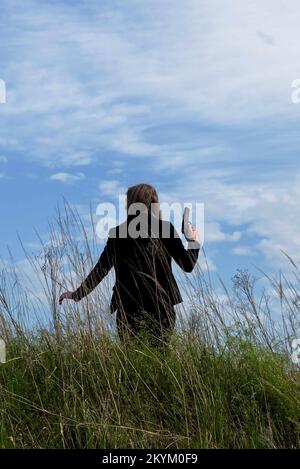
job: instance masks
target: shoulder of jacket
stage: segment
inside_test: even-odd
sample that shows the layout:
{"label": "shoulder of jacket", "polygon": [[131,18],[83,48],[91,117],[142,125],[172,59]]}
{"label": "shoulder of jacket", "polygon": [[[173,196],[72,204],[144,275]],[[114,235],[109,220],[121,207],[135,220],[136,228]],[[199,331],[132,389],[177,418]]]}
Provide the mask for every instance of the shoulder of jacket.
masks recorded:
{"label": "shoulder of jacket", "polygon": [[126,221],[121,224],[117,226],[110,229],[109,232],[109,239],[116,239],[120,237],[120,234],[122,238],[122,232],[123,234],[123,238],[127,232],[127,223]]}

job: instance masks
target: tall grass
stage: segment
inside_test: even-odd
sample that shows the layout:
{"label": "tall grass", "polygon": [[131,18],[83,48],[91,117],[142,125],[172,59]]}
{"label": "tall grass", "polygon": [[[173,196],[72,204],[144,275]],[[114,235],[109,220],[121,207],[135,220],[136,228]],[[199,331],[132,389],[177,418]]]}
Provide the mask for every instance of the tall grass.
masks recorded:
{"label": "tall grass", "polygon": [[27,253],[26,276],[20,274],[18,265],[12,261],[2,263],[0,294],[0,334],[7,343],[7,363],[0,365],[0,448],[288,448],[300,447],[300,382],[297,369],[290,360],[290,342],[299,336],[299,270],[290,258],[289,276],[265,277],[273,293],[268,295],[246,271],[240,271],[233,277],[231,290],[220,280],[217,288],[207,272],[198,267],[192,277],[180,277],[186,301],[185,309],[181,308],[176,331],[167,350],[152,349],[145,339],[139,339],[123,347],[114,334],[113,318],[108,313],[111,277],[79,304],[65,303],[62,308],[58,308],[58,298],[62,288],[75,288],[88,272],[99,255],[94,227],[87,231],[78,213],[66,205],[63,213],[58,212],[57,220],[49,229],[49,238],[46,243],[39,237],[39,251]]}

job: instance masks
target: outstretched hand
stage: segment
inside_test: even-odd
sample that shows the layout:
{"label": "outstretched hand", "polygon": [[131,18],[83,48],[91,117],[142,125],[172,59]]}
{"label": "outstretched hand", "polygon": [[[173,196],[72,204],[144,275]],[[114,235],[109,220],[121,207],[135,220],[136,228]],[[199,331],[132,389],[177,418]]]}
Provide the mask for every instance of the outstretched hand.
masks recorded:
{"label": "outstretched hand", "polygon": [[61,305],[62,304],[64,300],[69,299],[73,299],[73,292],[69,291],[65,291],[67,292],[62,293],[59,299],[59,305]]}

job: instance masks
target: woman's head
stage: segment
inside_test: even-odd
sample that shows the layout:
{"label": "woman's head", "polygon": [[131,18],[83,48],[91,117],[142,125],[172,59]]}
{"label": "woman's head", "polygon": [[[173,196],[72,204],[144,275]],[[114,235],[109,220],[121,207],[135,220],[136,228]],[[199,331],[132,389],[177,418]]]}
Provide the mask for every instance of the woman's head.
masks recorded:
{"label": "woman's head", "polygon": [[129,188],[127,192],[127,213],[132,204],[143,204],[149,212],[151,210],[152,214],[158,217],[160,217],[159,201],[158,196],[156,189],[152,186],[148,184],[139,184]]}

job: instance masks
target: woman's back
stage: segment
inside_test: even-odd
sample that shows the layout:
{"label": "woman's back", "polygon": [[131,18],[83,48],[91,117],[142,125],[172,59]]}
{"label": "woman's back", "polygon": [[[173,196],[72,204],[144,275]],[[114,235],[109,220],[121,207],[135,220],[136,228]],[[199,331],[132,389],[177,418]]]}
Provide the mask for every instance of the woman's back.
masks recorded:
{"label": "woman's back", "polygon": [[[175,304],[180,303],[182,299],[171,268],[172,251],[170,247],[171,235],[174,239],[175,231],[171,223],[160,220],[157,224],[152,216],[147,216],[146,231],[138,228],[134,238],[130,232],[130,223],[134,221],[134,217],[129,217],[125,228],[124,224],[111,231],[110,238],[110,247],[113,265],[116,273],[116,282],[112,304],[112,311],[121,306],[125,309],[133,309],[139,307],[149,310],[156,309],[158,305]],[[127,236],[123,237],[126,230]],[[154,224],[158,229],[153,228]]]}

